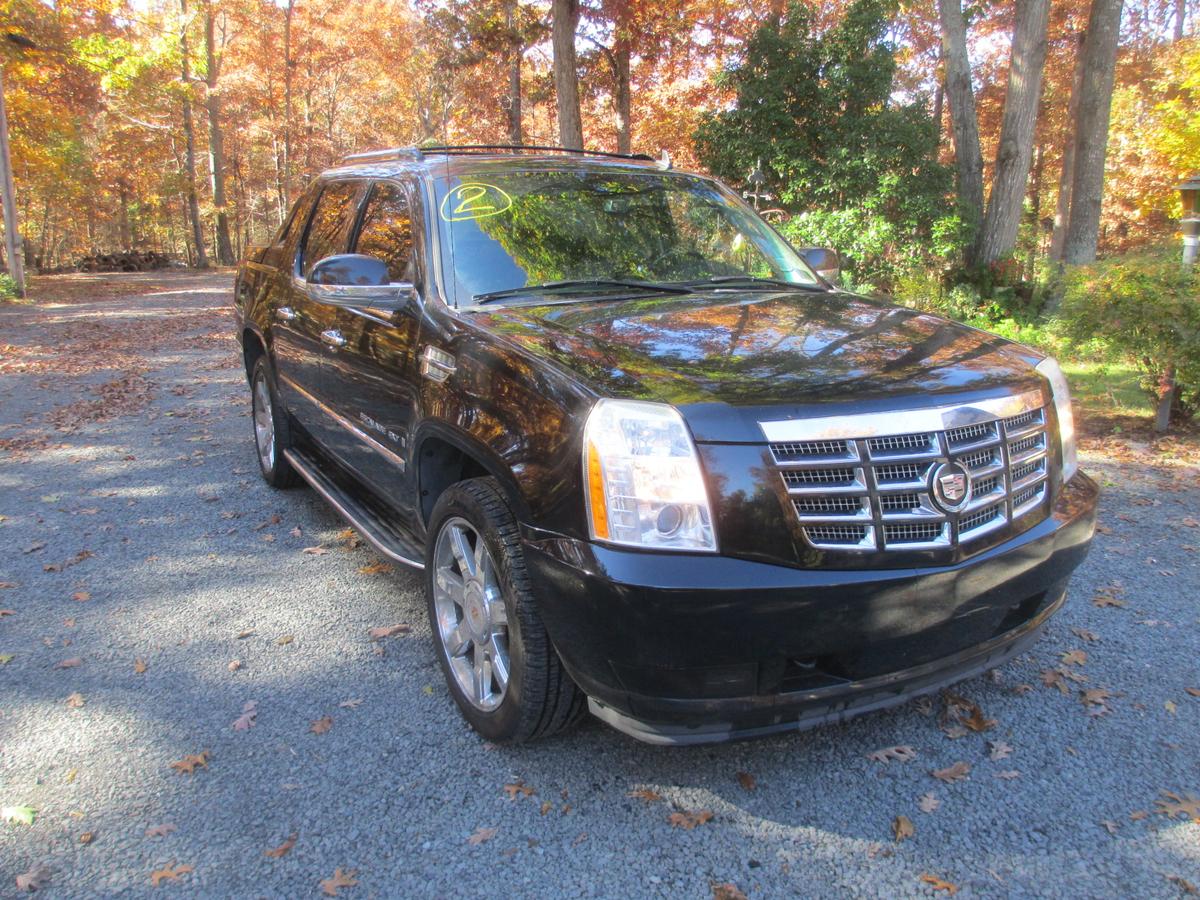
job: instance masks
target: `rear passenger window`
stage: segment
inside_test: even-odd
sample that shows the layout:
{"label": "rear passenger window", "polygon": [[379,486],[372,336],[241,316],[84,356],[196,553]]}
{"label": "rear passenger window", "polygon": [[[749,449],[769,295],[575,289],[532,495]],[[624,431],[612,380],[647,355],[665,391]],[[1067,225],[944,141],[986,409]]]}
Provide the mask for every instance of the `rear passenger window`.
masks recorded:
{"label": "rear passenger window", "polygon": [[308,230],[302,257],[302,275],[307,279],[314,265],[326,257],[345,252],[356,213],[360,186],[358,182],[337,182],[326,186],[322,192]]}
{"label": "rear passenger window", "polygon": [[372,256],[385,262],[392,282],[414,282],[412,220],[406,194],[400,186],[389,182],[375,183],[369,198],[354,252]]}

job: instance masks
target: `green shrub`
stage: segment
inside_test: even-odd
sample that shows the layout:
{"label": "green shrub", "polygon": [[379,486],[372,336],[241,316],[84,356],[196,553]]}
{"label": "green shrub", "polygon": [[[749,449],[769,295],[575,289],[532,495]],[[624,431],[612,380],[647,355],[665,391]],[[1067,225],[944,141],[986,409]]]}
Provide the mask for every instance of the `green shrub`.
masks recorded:
{"label": "green shrub", "polygon": [[1178,258],[1158,254],[1122,257],[1067,272],[1063,300],[1056,327],[1075,348],[1089,347],[1110,359],[1124,361],[1138,368],[1142,375],[1143,388],[1162,404],[1158,424],[1160,430],[1166,428],[1166,403],[1174,402],[1171,412],[1176,419],[1191,417],[1200,402],[1200,278],[1195,271],[1182,270]]}
{"label": "green shrub", "polygon": [[18,296],[18,287],[15,279],[5,273],[0,273],[0,302],[15,300]]}

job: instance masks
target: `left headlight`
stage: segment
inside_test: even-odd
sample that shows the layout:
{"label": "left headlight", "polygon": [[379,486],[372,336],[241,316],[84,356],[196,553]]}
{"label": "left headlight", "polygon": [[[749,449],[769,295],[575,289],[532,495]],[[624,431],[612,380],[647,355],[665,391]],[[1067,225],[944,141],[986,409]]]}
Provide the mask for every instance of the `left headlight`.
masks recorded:
{"label": "left headlight", "polygon": [[590,537],[606,542],[648,548],[712,552],[717,551],[706,487],[693,441],[679,412],[669,405],[639,401],[602,399],[591,409],[584,432],[584,470]]}
{"label": "left headlight", "polygon": [[1061,445],[1062,471],[1062,479],[1064,483],[1070,480],[1078,468],[1075,430],[1068,383],[1057,361],[1052,357],[1048,357],[1036,366],[1036,370],[1049,381],[1055,406]]}

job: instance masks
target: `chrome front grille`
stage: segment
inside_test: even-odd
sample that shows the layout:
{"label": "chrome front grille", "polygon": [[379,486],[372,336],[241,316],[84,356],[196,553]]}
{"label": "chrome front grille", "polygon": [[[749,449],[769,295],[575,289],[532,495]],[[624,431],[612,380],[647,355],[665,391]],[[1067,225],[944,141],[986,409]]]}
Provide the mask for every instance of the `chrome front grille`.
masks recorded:
{"label": "chrome front grille", "polygon": [[[841,551],[894,551],[947,548],[971,542],[1039,509],[1045,516],[1047,491],[1049,432],[1044,398],[1038,390],[974,404],[931,409],[761,423],[777,468],[806,542],[817,548]],[[965,474],[970,486],[970,496],[957,507],[934,485],[935,474]]]}

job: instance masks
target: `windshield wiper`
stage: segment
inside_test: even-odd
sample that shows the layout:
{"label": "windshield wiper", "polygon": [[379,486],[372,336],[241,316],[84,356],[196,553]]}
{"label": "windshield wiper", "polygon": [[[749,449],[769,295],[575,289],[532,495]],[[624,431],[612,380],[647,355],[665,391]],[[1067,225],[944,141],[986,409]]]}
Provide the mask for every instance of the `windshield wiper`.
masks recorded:
{"label": "windshield wiper", "polygon": [[611,279],[576,279],[549,282],[539,285],[530,285],[478,294],[473,297],[474,303],[483,304],[496,300],[516,296],[574,290],[602,288],[620,288],[668,294],[687,294],[692,293],[691,289],[681,284],[671,284],[633,280]]}
{"label": "windshield wiper", "polygon": [[698,286],[708,284],[747,283],[781,287],[791,289],[807,290],[825,292],[828,288],[819,284],[808,284],[791,282],[780,279],[768,278],[745,275],[721,275],[681,283],[691,286]]}

